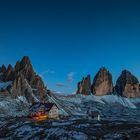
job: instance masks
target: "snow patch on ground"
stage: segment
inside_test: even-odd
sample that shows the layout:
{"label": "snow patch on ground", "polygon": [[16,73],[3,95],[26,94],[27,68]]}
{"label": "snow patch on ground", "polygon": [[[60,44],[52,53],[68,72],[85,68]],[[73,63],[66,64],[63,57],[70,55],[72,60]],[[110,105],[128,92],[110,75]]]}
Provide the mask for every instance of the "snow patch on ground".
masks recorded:
{"label": "snow patch on ground", "polygon": [[52,126],[64,126],[73,124],[73,122],[68,122],[70,121],[66,122],[68,121],[62,121],[60,122],[54,122],[53,121]]}
{"label": "snow patch on ground", "polygon": [[133,108],[136,109],[137,107],[132,103],[130,99],[123,97],[122,97],[115,95],[108,95],[104,96],[99,96],[98,98],[102,100],[104,102],[108,104],[119,104],[125,107]]}
{"label": "snow patch on ground", "polygon": [[15,99],[9,98],[11,97],[6,97],[2,100],[0,100],[0,117],[9,117],[13,116],[11,117],[20,116],[24,116],[28,115],[28,111],[29,105],[26,100],[25,97],[19,96],[19,97]]}
{"label": "snow patch on ground", "polygon": [[12,81],[7,81],[9,82],[1,82],[0,85],[0,89],[5,89],[10,85],[12,84]]}
{"label": "snow patch on ground", "polygon": [[64,100],[68,100],[69,102],[78,103],[76,104],[81,104],[83,102],[88,102],[90,101],[99,103],[104,104],[113,105],[111,104],[115,105],[114,104],[122,105],[122,106],[134,109],[138,108],[136,107],[138,106],[134,105],[139,103],[140,105],[140,98],[136,98],[132,99],[127,98],[115,95],[111,95],[99,96],[89,95],[87,96],[83,95],[77,95],[70,97],[70,96],[66,98],[66,97],[62,99]]}

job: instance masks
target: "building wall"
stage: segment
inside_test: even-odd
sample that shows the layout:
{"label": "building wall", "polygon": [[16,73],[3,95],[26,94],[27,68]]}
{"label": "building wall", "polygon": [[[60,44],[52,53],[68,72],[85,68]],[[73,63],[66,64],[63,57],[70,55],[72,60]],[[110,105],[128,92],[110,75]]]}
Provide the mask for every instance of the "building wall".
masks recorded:
{"label": "building wall", "polygon": [[49,114],[49,118],[58,118],[59,116],[59,112],[58,108],[54,105],[49,112],[48,116]]}

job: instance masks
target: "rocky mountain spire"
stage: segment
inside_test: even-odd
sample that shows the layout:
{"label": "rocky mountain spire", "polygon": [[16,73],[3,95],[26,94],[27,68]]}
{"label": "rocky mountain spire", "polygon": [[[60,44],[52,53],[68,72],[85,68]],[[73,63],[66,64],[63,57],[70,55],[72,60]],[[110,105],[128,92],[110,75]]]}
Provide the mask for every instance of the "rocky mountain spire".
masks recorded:
{"label": "rocky mountain spire", "polygon": [[24,56],[22,60],[20,61],[22,62],[18,61],[17,62],[15,66],[15,71],[18,75],[18,73],[22,73],[26,79],[30,82],[31,82],[32,78],[35,74],[34,69],[33,71],[33,67],[30,60],[28,56]]}
{"label": "rocky mountain spire", "polygon": [[98,72],[95,77],[93,81],[92,87],[91,89],[93,94],[98,96],[105,95],[112,93],[113,89],[112,75],[111,74],[105,67],[102,67]]}
{"label": "rocky mountain spire", "polygon": [[17,72],[20,70],[20,61],[17,61],[14,68],[16,73]]}
{"label": "rocky mountain spire", "polygon": [[5,65],[2,65],[2,67],[0,67],[0,82],[3,81],[5,81],[6,68]]}
{"label": "rocky mountain spire", "polygon": [[11,64],[9,64],[5,74],[5,81],[13,81],[14,79],[14,70]]}
{"label": "rocky mountain spire", "polygon": [[[31,62],[28,56],[24,56],[22,60],[21,61],[17,61],[14,68],[10,65],[9,64],[7,70],[6,67],[3,65],[0,70],[1,75],[0,76],[0,81],[3,82],[12,82],[12,85],[8,86],[8,91],[6,92],[10,92],[10,95],[15,97],[20,96],[26,96],[29,100],[33,101],[32,99],[32,95],[34,94],[39,97],[37,98],[42,100],[46,99],[46,92],[47,90],[42,79],[39,75],[36,74],[34,70]],[[34,91],[29,90],[27,89],[31,89]],[[25,93],[26,91],[26,95]]]}
{"label": "rocky mountain spire", "polygon": [[0,69],[0,73],[4,73],[3,74],[6,72],[6,68],[4,64],[3,64],[1,68]]}
{"label": "rocky mountain spire", "polygon": [[78,83],[77,88],[78,86],[77,94],[90,95],[91,93],[91,79],[89,74],[87,77],[83,78],[81,82]]}
{"label": "rocky mountain spire", "polygon": [[24,65],[28,65],[32,63],[31,62],[28,56],[24,56],[21,61],[21,65],[24,67],[26,66]]}
{"label": "rocky mountain spire", "polygon": [[122,96],[129,97],[136,97],[140,96],[140,92],[139,83],[138,79],[130,72],[126,70],[122,71],[122,72],[116,83],[115,89],[116,93]]}

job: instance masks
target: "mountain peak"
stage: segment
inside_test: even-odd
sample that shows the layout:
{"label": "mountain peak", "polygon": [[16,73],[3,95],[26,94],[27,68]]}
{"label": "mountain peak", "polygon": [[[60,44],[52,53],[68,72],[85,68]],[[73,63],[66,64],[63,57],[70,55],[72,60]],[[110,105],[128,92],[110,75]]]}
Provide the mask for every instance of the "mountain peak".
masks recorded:
{"label": "mountain peak", "polygon": [[122,74],[124,75],[128,74],[126,75],[132,75],[130,71],[126,69],[122,71]]}
{"label": "mountain peak", "polygon": [[104,67],[101,67],[99,71],[108,71],[106,67],[102,66]]}
{"label": "mountain peak", "polygon": [[79,82],[77,86],[78,87],[77,94],[79,94],[90,95],[91,91],[91,80],[90,75],[87,75],[87,77],[83,77],[82,81]]}
{"label": "mountain peak", "polygon": [[12,70],[13,70],[13,68],[11,64],[9,64],[7,70],[7,71]]}
{"label": "mountain peak", "polygon": [[100,69],[96,75],[93,81],[92,89],[92,93],[96,95],[105,95],[111,93],[112,93],[113,89],[112,75],[111,74],[105,67],[104,67],[100,68]]}
{"label": "mountain peak", "polygon": [[21,65],[31,64],[31,62],[29,56],[24,56],[21,61]]}
{"label": "mountain peak", "polygon": [[137,78],[127,70],[123,70],[120,76],[117,80],[115,88],[115,90],[119,95],[127,97],[136,97],[140,96],[140,93],[139,82]]}
{"label": "mountain peak", "polygon": [[5,73],[6,71],[7,70],[5,65],[3,64],[0,70],[0,72]]}
{"label": "mountain peak", "polygon": [[120,76],[120,78],[126,79],[125,80],[125,82],[129,84],[134,83],[136,84],[140,82],[138,80],[130,71],[126,70],[123,70]]}
{"label": "mountain peak", "polygon": [[[6,92],[9,93],[10,96],[26,96],[27,98],[32,96],[33,92],[31,89],[34,89],[35,95],[36,93],[39,99],[43,99],[43,96],[44,98],[46,94],[46,90],[47,90],[41,77],[35,73],[34,68],[33,70],[32,64],[28,56],[24,56],[22,60],[21,61],[17,61],[14,68],[13,68],[11,64],[9,64],[7,70],[4,64],[0,70],[1,70],[0,81],[2,82],[6,82],[10,81],[12,82],[12,86],[11,84],[10,89],[8,87],[8,90],[5,89]],[[28,96],[27,93],[27,88],[28,90]],[[32,103],[32,100],[31,101]]]}

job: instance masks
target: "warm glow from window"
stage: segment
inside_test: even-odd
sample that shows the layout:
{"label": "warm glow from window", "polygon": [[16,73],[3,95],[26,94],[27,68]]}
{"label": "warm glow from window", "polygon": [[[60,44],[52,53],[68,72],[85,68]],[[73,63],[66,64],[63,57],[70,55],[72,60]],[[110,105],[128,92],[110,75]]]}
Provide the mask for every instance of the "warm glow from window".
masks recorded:
{"label": "warm glow from window", "polygon": [[31,117],[36,120],[44,120],[48,119],[48,116],[46,115],[38,115],[34,117]]}

